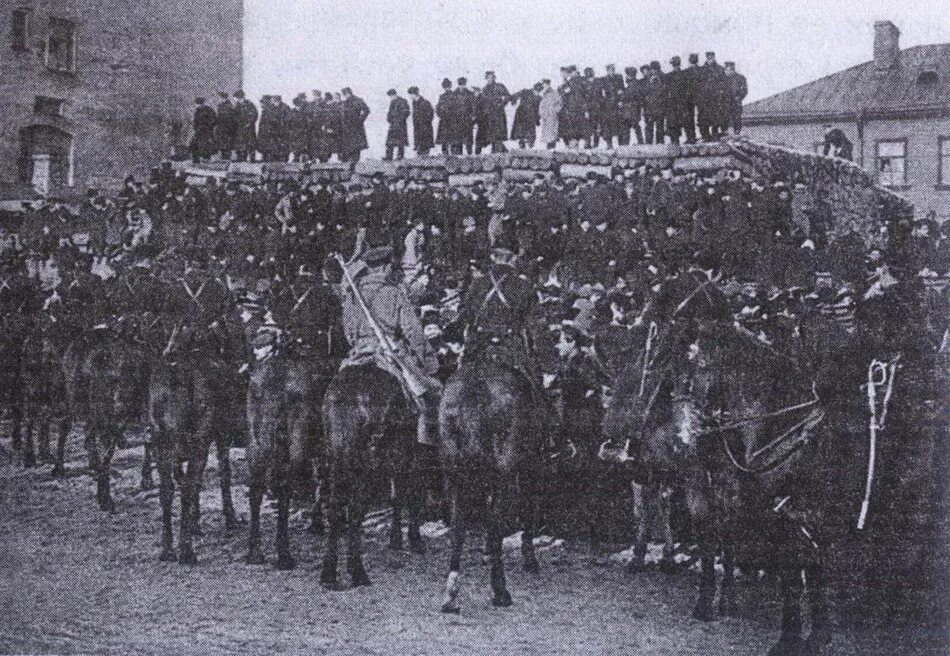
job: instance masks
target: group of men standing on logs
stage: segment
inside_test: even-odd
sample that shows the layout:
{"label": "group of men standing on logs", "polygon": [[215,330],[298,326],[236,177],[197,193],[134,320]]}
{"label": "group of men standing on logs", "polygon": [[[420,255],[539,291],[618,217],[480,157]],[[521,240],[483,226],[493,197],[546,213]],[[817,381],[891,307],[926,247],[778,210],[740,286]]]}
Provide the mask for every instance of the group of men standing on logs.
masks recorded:
{"label": "group of men standing on logs", "polygon": [[[549,78],[513,93],[488,70],[482,87],[470,86],[466,77],[442,80],[442,92],[434,106],[412,85],[404,98],[395,88],[389,89],[385,159],[403,159],[410,142],[409,120],[416,154],[425,157],[437,144],[445,155],[477,154],[490,147],[492,152],[506,152],[506,141],[516,142],[520,148],[534,148],[537,143],[551,150],[560,142],[569,148],[590,148],[643,144],[715,141],[730,130],[737,134],[742,130],[742,103],[748,92],[746,77],[737,72],[733,61],[720,66],[714,52],[708,52],[702,65],[698,54],[690,54],[685,68],[679,55],[671,58],[667,72],[658,61],[625,68],[621,75],[611,63],[600,78],[590,66],[581,73],[577,66],[561,67],[561,85],[555,88]],[[224,91],[216,110],[203,98],[196,99],[191,154],[196,163],[218,154],[222,159],[255,160],[259,152],[263,161],[329,161],[335,154],[341,162],[355,162],[369,146],[364,122],[371,112],[365,101],[345,87],[341,93],[298,94],[288,106],[279,95],[262,96],[260,110],[239,91],[232,98]],[[507,106],[516,106],[509,130]]]}

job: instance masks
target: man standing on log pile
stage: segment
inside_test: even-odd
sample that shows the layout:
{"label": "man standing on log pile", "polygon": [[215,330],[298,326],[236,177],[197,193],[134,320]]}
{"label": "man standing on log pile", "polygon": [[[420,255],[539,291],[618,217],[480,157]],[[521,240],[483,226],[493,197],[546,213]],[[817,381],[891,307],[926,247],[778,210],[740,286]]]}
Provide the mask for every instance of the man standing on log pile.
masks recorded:
{"label": "man standing on log pile", "polygon": [[[464,149],[465,154],[472,155],[474,151],[474,129],[476,121],[476,98],[474,92],[467,87],[467,79],[461,76],[457,81],[457,87],[454,92],[456,99],[460,134],[461,138],[457,141]],[[463,154],[460,147],[456,153],[453,149],[453,154]]]}
{"label": "man standing on log pile", "polygon": [[387,115],[389,127],[386,140],[386,154],[383,160],[392,161],[394,157],[398,161],[404,159],[405,153],[405,148],[408,144],[408,129],[407,122],[410,115],[410,109],[408,101],[400,96],[395,89],[390,89],[387,93],[390,99],[390,103]]}
{"label": "man standing on log pile", "polygon": [[741,134],[742,126],[743,101],[748,93],[747,81],[744,75],[737,73],[734,62],[725,62],[725,74],[730,92],[729,100],[730,98],[729,126],[737,136]]}
{"label": "man standing on log pile", "polygon": [[236,131],[234,147],[237,161],[245,162],[249,159],[253,162],[256,158],[255,152],[257,145],[256,126],[258,118],[258,111],[256,107],[251,101],[246,99],[244,91],[240,90],[234,93],[235,103],[235,115]]}
{"label": "man standing on log pile", "polygon": [[351,88],[347,87],[342,90],[342,121],[340,139],[340,153],[342,161],[355,163],[360,160],[362,150],[369,148],[365,129],[365,122],[370,113],[368,106],[362,99],[354,95]]}
{"label": "man standing on log pile", "polygon": [[679,56],[673,56],[670,61],[672,70],[666,74],[666,122],[667,132],[672,143],[676,144],[680,143],[681,136],[684,132],[688,135],[688,126],[692,120],[689,98],[689,74],[681,69],[681,60]]}
{"label": "man standing on log pile", "polygon": [[691,144],[696,143],[698,137],[697,130],[697,119],[700,91],[703,79],[703,70],[699,63],[699,56],[696,52],[689,55],[689,67],[685,70],[686,74],[688,95],[687,102],[689,107],[688,110],[689,119],[686,126],[686,143]]}
{"label": "man standing on log pile", "polygon": [[640,68],[645,76],[642,83],[643,95],[643,109],[645,128],[645,140],[647,144],[664,143],[665,128],[664,124],[665,118],[665,109],[666,85],[658,60]]}
{"label": "man standing on log pile", "polygon": [[217,107],[217,116],[215,129],[216,147],[220,152],[222,160],[230,160],[234,144],[236,129],[236,111],[234,105],[232,104],[228,93],[223,91],[218,93],[222,100]]}
{"label": "man standing on log pile", "polygon": [[415,151],[418,156],[427,156],[434,145],[433,125],[434,111],[432,104],[420,95],[418,87],[414,86],[408,89],[408,93],[412,101],[413,138]]}
{"label": "man standing on log pile", "polygon": [[193,163],[197,164],[210,157],[214,149],[214,134],[216,122],[216,115],[214,110],[205,104],[206,98],[198,97],[195,101],[195,108],[193,122],[193,136],[190,147]]}
{"label": "man standing on log pile", "polygon": [[504,143],[508,136],[507,121],[505,110],[511,96],[506,86],[496,81],[496,77],[494,71],[487,71],[485,75],[486,83],[482,93],[486,115],[486,127],[487,133],[485,139],[486,143],[491,143],[492,153],[499,153],[508,152]]}
{"label": "man standing on log pile", "polygon": [[643,99],[642,94],[642,82],[637,76],[637,70],[636,66],[625,67],[626,84],[621,97],[621,112],[624,125],[619,140],[621,146],[629,145],[631,140],[630,134],[633,129],[637,144],[643,144],[643,133],[641,125]]}
{"label": "man standing on log pile", "polygon": [[623,76],[617,73],[615,64],[607,64],[605,76],[597,80],[602,107],[601,118],[601,135],[607,143],[608,148],[612,148],[616,137],[618,145],[625,145],[624,135],[626,132],[626,143],[629,143],[629,130],[626,125],[623,113],[623,96],[625,89]]}
{"label": "man standing on log pile", "polygon": [[699,126],[704,141],[718,141],[723,134],[723,125],[728,122],[728,114],[731,103],[729,99],[731,92],[722,67],[716,61],[715,53],[711,51],[706,53],[706,61],[702,68],[703,74],[698,96],[699,112]]}

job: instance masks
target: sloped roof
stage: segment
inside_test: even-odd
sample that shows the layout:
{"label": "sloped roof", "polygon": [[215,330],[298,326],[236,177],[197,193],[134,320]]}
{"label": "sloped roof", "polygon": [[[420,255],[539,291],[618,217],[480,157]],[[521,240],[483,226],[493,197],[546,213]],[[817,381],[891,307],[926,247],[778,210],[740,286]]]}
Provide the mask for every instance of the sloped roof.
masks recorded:
{"label": "sloped roof", "polygon": [[[923,114],[950,114],[950,43],[910,47],[900,52],[898,65],[887,71],[877,71],[873,60],[775,95],[744,105],[744,120],[750,123],[783,120],[816,120],[836,118],[853,118],[862,109],[867,118],[899,117]],[[918,81],[920,74],[928,71],[936,73],[938,81],[927,84]]]}

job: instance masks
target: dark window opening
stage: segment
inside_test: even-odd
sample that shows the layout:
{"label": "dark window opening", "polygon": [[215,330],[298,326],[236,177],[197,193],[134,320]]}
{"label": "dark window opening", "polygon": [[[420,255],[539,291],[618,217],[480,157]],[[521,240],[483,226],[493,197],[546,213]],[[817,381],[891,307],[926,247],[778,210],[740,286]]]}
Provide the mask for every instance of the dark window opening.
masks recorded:
{"label": "dark window opening", "polygon": [[19,50],[27,50],[28,46],[30,27],[31,10],[27,9],[14,9],[12,15],[12,28],[11,32],[12,38],[12,48]]}
{"label": "dark window opening", "polygon": [[75,24],[71,21],[55,18],[50,18],[49,31],[46,44],[46,66],[52,70],[63,72],[75,72],[76,46]]}
{"label": "dark window opening", "polygon": [[41,96],[37,96],[34,103],[34,113],[48,115],[61,115],[62,106],[65,100],[61,99],[52,98]]}
{"label": "dark window opening", "polygon": [[925,85],[936,84],[939,82],[939,77],[936,71],[923,71],[919,76],[917,82],[919,84]]}

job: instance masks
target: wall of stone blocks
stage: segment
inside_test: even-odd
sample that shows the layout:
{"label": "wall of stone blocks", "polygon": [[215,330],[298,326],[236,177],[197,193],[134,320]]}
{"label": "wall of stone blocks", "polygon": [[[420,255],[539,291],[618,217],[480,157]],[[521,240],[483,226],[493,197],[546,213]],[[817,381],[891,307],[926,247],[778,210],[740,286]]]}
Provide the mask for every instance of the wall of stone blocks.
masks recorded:
{"label": "wall of stone blocks", "polygon": [[[243,0],[212,0],[202,3],[167,0],[0,0],[0,48],[4,49],[0,62],[0,180],[13,183],[19,176],[20,129],[44,120],[33,113],[36,95],[65,99],[61,118],[53,121],[74,136],[75,190],[82,191],[88,186],[116,187],[129,172],[142,177],[168,153],[171,144],[188,140],[194,96],[205,95],[213,102],[218,90],[234,91],[241,85],[243,58]],[[75,75],[47,70],[41,55],[43,39],[51,16],[71,20],[77,24],[77,61]],[[32,8],[30,50],[19,51],[12,49],[12,10],[21,7]]]}

